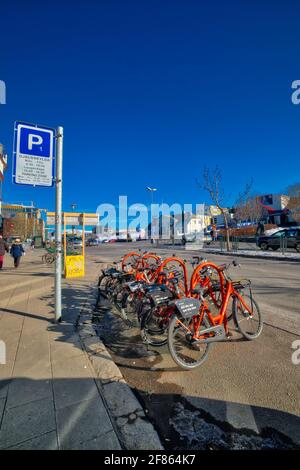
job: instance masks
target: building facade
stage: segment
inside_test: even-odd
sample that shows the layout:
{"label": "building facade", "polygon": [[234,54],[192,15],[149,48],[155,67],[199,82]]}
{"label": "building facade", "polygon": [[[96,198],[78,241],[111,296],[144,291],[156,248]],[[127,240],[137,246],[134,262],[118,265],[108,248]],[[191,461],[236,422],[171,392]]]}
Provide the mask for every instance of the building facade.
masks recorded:
{"label": "building facade", "polygon": [[261,204],[266,211],[267,215],[265,220],[269,223],[275,224],[279,226],[282,225],[287,225],[291,223],[292,219],[290,212],[287,206],[289,202],[289,196],[281,194],[268,194],[266,195],[259,196],[259,200]]}
{"label": "building facade", "polygon": [[38,236],[45,240],[45,224],[41,214],[41,210],[32,206],[28,206],[15,204],[3,203],[2,206],[2,218],[3,222],[2,227],[3,236],[6,238],[18,236],[23,241]]}

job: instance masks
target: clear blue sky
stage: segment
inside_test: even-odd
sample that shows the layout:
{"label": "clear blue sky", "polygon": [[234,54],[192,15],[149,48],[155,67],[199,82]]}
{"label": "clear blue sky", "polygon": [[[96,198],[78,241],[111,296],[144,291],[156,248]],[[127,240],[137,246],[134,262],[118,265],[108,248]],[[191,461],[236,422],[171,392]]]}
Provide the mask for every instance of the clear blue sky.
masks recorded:
{"label": "clear blue sky", "polygon": [[51,126],[61,125],[65,127],[63,208],[67,209],[74,200],[81,210],[92,211],[102,202],[116,203],[118,195],[128,194],[129,202],[149,203],[150,195],[145,190],[146,185],[157,186],[156,201],[190,203],[209,201],[205,193],[195,187],[195,177],[201,176],[204,165],[214,166],[217,162],[224,172],[224,181],[232,201],[252,175],[258,192],[267,193],[282,191],[287,185],[300,180],[300,108],[291,103],[291,82],[300,78],[300,2],[295,0],[219,1],[211,2],[184,0],[142,0],[22,1],[1,3],[0,78],[7,84],[7,105],[0,105],[0,141],[7,146],[10,166],[3,189],[3,200],[8,201],[34,201],[38,206],[54,209],[54,190],[12,186],[11,169],[13,122],[17,120]]}

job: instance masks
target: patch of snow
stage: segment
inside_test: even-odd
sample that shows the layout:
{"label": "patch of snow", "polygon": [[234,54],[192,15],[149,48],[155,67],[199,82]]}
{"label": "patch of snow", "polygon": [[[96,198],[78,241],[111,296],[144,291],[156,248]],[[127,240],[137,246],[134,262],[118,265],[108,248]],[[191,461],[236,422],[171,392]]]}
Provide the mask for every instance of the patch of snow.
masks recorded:
{"label": "patch of snow", "polygon": [[262,256],[264,257],[268,257],[271,259],[293,259],[300,260],[300,253],[286,252],[287,253],[283,254],[280,252],[277,253],[272,251],[250,250],[236,250],[238,251],[233,250],[229,252],[222,250],[218,248],[206,248],[202,251],[209,252],[210,252],[218,254],[228,254],[236,256],[243,255],[245,256],[261,258]]}

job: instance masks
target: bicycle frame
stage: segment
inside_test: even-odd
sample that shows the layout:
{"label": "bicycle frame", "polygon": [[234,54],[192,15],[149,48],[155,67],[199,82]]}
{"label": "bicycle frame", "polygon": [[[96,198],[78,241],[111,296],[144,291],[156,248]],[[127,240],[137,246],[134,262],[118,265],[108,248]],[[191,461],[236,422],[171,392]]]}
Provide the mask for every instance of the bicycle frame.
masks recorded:
{"label": "bicycle frame", "polygon": [[[227,309],[230,297],[236,297],[241,303],[244,308],[249,314],[251,317],[252,311],[245,302],[243,298],[239,293],[234,287],[232,281],[228,280],[226,284],[225,291],[226,292],[225,297],[218,315],[214,316],[211,313],[205,299],[202,299],[202,302],[199,315],[195,315],[192,319],[192,325],[194,333],[193,339],[198,340],[202,339],[206,335],[201,335],[201,329],[199,334],[199,330],[203,321],[205,314],[210,321],[211,327],[216,326],[224,325],[225,332],[228,333]],[[187,328],[180,320],[178,320],[181,325],[187,330],[191,331],[191,327]]]}
{"label": "bicycle frame", "polygon": [[170,263],[174,262],[178,263],[181,267],[183,271],[184,281],[184,287],[183,285],[184,293],[185,295],[189,295],[188,280],[188,275],[186,265],[183,259],[176,257],[172,257],[166,258],[162,263],[158,269],[158,275],[163,272],[164,268]]}
{"label": "bicycle frame", "polygon": [[218,276],[219,281],[220,285],[220,289],[222,304],[225,297],[225,288],[226,280],[223,271],[220,267],[213,263],[209,262],[203,262],[196,267],[193,272],[190,281],[190,287],[189,296],[195,296],[192,293],[199,283],[202,288],[208,288],[208,290],[210,297],[216,306],[219,308],[219,304],[213,291],[211,287],[211,280],[208,275],[203,279],[200,272],[206,268],[211,268],[215,270]]}

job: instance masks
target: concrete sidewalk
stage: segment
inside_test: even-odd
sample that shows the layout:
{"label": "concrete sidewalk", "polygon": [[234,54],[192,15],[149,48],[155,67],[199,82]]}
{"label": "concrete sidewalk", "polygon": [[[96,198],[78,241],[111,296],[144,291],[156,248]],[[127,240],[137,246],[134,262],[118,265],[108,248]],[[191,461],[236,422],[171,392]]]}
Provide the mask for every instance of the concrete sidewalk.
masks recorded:
{"label": "concrete sidewalk", "polygon": [[48,267],[41,262],[42,250],[36,250],[27,254],[18,270],[13,270],[11,257],[6,256],[4,270],[0,272],[0,339],[6,344],[6,365],[0,365],[0,449],[95,449],[116,450],[121,448],[114,424],[103,400],[97,377],[81,341],[74,328],[74,322],[88,300],[88,287],[96,278],[99,266],[91,260],[87,260],[86,271],[88,275],[83,279],[63,280],[63,299],[64,321],[59,325],[52,324],[53,312],[53,266]]}

